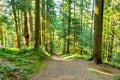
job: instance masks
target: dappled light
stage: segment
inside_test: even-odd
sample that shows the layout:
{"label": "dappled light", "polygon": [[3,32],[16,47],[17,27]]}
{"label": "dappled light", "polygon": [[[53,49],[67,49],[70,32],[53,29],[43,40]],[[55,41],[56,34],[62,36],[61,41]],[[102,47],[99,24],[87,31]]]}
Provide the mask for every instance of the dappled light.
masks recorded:
{"label": "dappled light", "polygon": [[0,0],[0,80],[120,80],[120,0]]}
{"label": "dappled light", "polygon": [[99,70],[91,68],[88,70],[92,71],[105,75],[109,76],[113,76],[113,74],[106,72]]}
{"label": "dappled light", "polygon": [[58,61],[72,61],[70,60],[69,60],[62,58],[58,56],[52,56],[52,59]]}

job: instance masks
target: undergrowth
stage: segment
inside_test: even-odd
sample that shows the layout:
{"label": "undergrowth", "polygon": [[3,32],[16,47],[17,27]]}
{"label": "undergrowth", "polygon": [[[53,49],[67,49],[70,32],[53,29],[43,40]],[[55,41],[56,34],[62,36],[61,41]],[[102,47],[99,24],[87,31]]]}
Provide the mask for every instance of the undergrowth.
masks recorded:
{"label": "undergrowth", "polygon": [[43,60],[49,57],[50,55],[42,49],[41,48],[37,50],[32,49],[28,48],[24,48],[19,50],[17,49],[13,49],[13,48],[11,49],[0,49],[0,80],[17,80],[15,79],[20,80],[29,80],[29,79],[28,75],[37,71],[43,68],[44,66],[44,64]]}
{"label": "undergrowth", "polygon": [[115,66],[119,68],[120,68],[120,63],[116,62],[112,61],[114,62],[108,62],[110,61],[102,60],[104,61],[102,62],[110,65]]}
{"label": "undergrowth", "polygon": [[[83,55],[77,54],[66,54],[61,56],[65,59],[81,59],[88,60],[88,61],[93,59],[92,55],[84,54]],[[108,64],[112,66],[118,67],[120,70],[120,64],[117,62],[109,62],[105,60],[102,60],[102,62]]]}
{"label": "undergrowth", "polygon": [[85,55],[87,54],[82,55],[78,54],[66,54],[61,56],[65,59],[80,59],[89,60],[93,57],[90,55]]}
{"label": "undergrowth", "polygon": [[120,80],[120,75],[116,75],[114,78],[114,80]]}

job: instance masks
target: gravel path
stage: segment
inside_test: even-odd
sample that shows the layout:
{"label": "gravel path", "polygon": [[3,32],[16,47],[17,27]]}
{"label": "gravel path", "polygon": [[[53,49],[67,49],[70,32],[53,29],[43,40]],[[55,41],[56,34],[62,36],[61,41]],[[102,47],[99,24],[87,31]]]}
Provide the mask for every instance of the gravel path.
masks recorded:
{"label": "gravel path", "polygon": [[[33,77],[30,79],[35,80],[113,80],[112,78],[112,74],[106,73],[101,73],[101,72],[96,70],[95,68],[95,71],[92,67],[93,65],[91,66],[92,63],[88,62],[89,61],[79,60],[70,60],[72,61],[62,59],[62,58],[55,56],[54,56],[52,60],[47,61],[46,66],[47,67],[43,70],[31,76]],[[91,71],[92,70],[94,71]]]}

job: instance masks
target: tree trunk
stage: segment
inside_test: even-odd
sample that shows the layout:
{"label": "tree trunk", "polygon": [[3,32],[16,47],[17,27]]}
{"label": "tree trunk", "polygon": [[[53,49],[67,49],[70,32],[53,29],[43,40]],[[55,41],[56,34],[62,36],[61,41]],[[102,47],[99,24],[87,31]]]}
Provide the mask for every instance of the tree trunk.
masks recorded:
{"label": "tree trunk", "polygon": [[[33,32],[34,32],[33,29],[33,20],[32,11],[33,10],[29,9],[29,21],[30,33],[30,42],[29,42],[32,47],[34,38],[32,37],[34,37]],[[30,2],[29,6],[33,5],[32,4],[32,0],[30,0]]]}
{"label": "tree trunk", "polygon": [[75,7],[76,9],[75,5],[76,7],[76,0],[74,3],[74,22],[73,20],[74,24],[73,22],[74,26],[74,49],[73,53],[77,52],[75,51],[76,47],[76,19],[75,21],[76,17],[76,13],[75,15],[76,12]]}
{"label": "tree trunk", "polygon": [[16,10],[15,5],[15,1],[13,0],[11,0],[12,7],[14,19],[15,30],[16,34],[16,46],[14,47],[20,48],[20,39],[18,27],[17,21]]}
{"label": "tree trunk", "polygon": [[71,22],[71,0],[69,0],[69,10],[68,23],[68,32],[67,37],[68,35],[67,42],[67,54],[71,53],[70,52],[70,28],[71,24],[70,26]]}
{"label": "tree trunk", "polygon": [[28,29],[27,16],[27,12],[25,10],[24,15],[24,44],[25,46],[29,46],[29,36]]}
{"label": "tree trunk", "polygon": [[0,28],[0,47],[3,46],[3,31],[1,25]]}
{"label": "tree trunk", "polygon": [[7,34],[5,30],[3,30],[3,41],[4,47],[7,47],[7,36],[6,38]]}
{"label": "tree trunk", "polygon": [[51,14],[50,9],[50,5],[49,7],[50,3],[50,0],[47,0],[46,5],[46,21],[47,19],[46,27],[46,33],[50,34],[46,36],[46,51],[49,52],[50,52],[50,43],[49,45],[51,35],[50,32],[50,23],[51,25],[50,20],[50,16]]}
{"label": "tree trunk", "polygon": [[42,47],[46,46],[45,45],[45,0],[42,0]]}
{"label": "tree trunk", "polygon": [[[63,54],[65,54],[66,53],[66,29],[65,29],[65,13],[64,13],[64,10],[63,10],[63,22],[62,22],[62,26],[63,26],[63,39],[65,40],[63,41]],[[63,0],[63,3],[64,3],[64,0]],[[63,9],[64,9],[64,8]]]}
{"label": "tree trunk", "polygon": [[[39,26],[40,24],[39,33],[39,44],[41,47],[42,43],[42,23],[41,16],[41,12],[39,16],[40,16],[40,21]],[[41,11],[41,4],[43,3],[38,4],[40,5],[40,10],[38,11]]]}
{"label": "tree trunk", "polygon": [[83,51],[82,50],[82,38],[81,40],[82,36],[82,32],[83,22],[83,0],[80,0],[80,4],[81,2],[82,7],[80,7],[80,16],[81,14],[80,19],[80,42],[81,50],[80,48],[80,53],[81,55]]}
{"label": "tree trunk", "polygon": [[34,48],[37,49],[39,48],[39,35],[40,31],[39,33],[40,27],[40,0],[35,0],[35,41]]}
{"label": "tree trunk", "polygon": [[103,26],[102,28],[103,24],[103,20],[102,22],[103,18],[103,6],[104,0],[95,0],[95,4],[94,15],[94,47],[93,52],[94,60],[96,64],[102,63],[101,57],[102,53],[102,30]]}

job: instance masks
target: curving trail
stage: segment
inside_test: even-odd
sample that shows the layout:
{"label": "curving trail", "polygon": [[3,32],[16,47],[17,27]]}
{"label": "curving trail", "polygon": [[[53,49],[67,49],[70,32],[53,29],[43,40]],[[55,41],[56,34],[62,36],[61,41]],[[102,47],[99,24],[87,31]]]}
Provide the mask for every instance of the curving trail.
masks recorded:
{"label": "curving trail", "polygon": [[48,60],[46,64],[47,64],[46,68],[43,70],[37,73],[32,75],[31,80],[113,80],[113,73],[109,72],[110,73],[101,71],[99,70],[102,70],[101,66],[99,66],[93,65],[95,64],[91,61],[85,61],[80,59],[78,60],[65,60],[57,56],[53,56],[53,59],[52,60]]}

